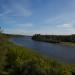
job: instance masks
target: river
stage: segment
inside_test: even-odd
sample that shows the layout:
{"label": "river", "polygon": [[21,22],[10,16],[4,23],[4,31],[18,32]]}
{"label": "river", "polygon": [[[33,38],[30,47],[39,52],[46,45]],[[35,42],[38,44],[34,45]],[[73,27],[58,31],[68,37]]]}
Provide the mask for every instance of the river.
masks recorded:
{"label": "river", "polygon": [[50,43],[42,42],[32,40],[31,37],[22,37],[18,38],[12,38],[11,41],[19,45],[21,45],[28,48],[31,48],[31,50],[35,51],[41,54],[41,55],[45,55],[45,56],[59,60],[66,63],[75,63],[75,46],[66,46],[58,44],[54,44]]}

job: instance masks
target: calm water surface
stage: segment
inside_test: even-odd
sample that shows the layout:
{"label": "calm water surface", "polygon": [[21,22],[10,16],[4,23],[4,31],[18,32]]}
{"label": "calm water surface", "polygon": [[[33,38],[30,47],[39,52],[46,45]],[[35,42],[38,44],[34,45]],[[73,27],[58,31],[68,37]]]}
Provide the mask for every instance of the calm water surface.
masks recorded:
{"label": "calm water surface", "polygon": [[75,63],[75,46],[66,46],[58,44],[54,44],[50,43],[42,42],[32,40],[31,37],[22,37],[20,38],[12,38],[11,41],[17,44],[21,45],[25,47],[30,48],[35,51],[42,54],[43,55],[45,55],[51,58],[57,59],[63,61],[61,62],[70,63]]}

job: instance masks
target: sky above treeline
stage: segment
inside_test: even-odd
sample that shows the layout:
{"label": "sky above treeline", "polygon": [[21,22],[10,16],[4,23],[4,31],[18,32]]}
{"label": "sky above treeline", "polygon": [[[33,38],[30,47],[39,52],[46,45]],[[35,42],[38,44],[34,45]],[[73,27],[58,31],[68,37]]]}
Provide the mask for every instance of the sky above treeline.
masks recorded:
{"label": "sky above treeline", "polygon": [[5,33],[14,34],[20,34],[31,35],[36,33],[45,34],[54,34],[52,35],[57,34],[75,34],[75,0],[0,0],[0,26],[3,28]]}

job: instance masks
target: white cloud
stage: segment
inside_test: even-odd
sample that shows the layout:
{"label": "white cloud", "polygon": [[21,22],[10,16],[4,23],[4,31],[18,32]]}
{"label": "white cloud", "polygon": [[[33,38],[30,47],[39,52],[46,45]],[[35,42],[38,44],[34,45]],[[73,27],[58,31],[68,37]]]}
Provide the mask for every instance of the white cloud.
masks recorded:
{"label": "white cloud", "polygon": [[24,24],[17,24],[16,26],[19,28],[24,28],[22,29],[27,28],[33,27],[33,24],[31,23],[26,23]]}
{"label": "white cloud", "polygon": [[[2,5],[1,6],[3,10],[3,11],[1,14],[0,12],[0,16],[31,16],[32,15],[32,11],[31,13],[30,9],[26,8],[29,6],[24,6],[20,3],[18,2],[17,4],[16,1],[12,1],[10,2],[11,6],[9,5],[4,4]],[[25,2],[25,4],[26,4],[26,3]]]}
{"label": "white cloud", "polygon": [[34,25],[32,23],[28,23],[24,26],[31,27]]}
{"label": "white cloud", "polygon": [[64,24],[58,25],[55,27],[61,28],[74,30],[75,28],[75,26],[73,24],[65,23]]}
{"label": "white cloud", "polygon": [[25,34],[26,31],[23,29],[13,28],[15,29],[5,29],[4,32],[10,34]]}
{"label": "white cloud", "polygon": [[67,23],[63,23],[65,24],[58,25],[56,26],[58,33],[67,34],[75,34],[75,26],[73,24]]}
{"label": "white cloud", "polygon": [[[22,4],[18,2],[18,3],[14,2],[15,0],[10,3],[12,5],[6,5],[6,4],[5,5],[4,4],[0,6],[3,8],[3,12],[2,13],[0,13],[0,21],[3,22],[5,25],[14,25],[12,27],[15,27],[15,28],[19,26],[19,28],[32,27],[33,26],[32,23],[27,23],[23,21],[23,24],[19,24],[21,22],[22,23],[19,18],[21,17],[22,18],[22,17],[25,18],[25,17],[28,17],[32,15],[32,12],[27,7],[29,6],[24,6]],[[15,16],[15,17],[14,17]],[[19,18],[18,18],[19,17]],[[19,22],[18,21],[19,21]]]}
{"label": "white cloud", "polygon": [[31,16],[32,14],[32,12],[26,8],[21,5],[22,4],[16,3],[15,3],[12,8],[12,13],[11,11],[10,15],[15,16]]}
{"label": "white cloud", "polygon": [[27,23],[25,24],[18,24],[12,28],[8,29],[10,28],[5,29],[4,31],[5,33],[14,34],[21,34],[23,35],[30,34],[28,35],[32,34],[32,31],[29,30],[32,29],[33,25],[32,23]]}
{"label": "white cloud", "polygon": [[0,16],[4,16],[8,14],[9,13],[11,12],[9,11],[7,11],[3,13],[0,13]]}
{"label": "white cloud", "polygon": [[72,28],[74,26],[71,24],[63,24],[62,26],[66,28]]}
{"label": "white cloud", "polygon": [[6,24],[11,24],[9,25],[13,24],[17,24],[15,23],[17,22],[10,17],[6,16],[2,16],[0,20]]}
{"label": "white cloud", "polygon": [[27,35],[32,35],[32,32],[28,30],[27,31],[25,27],[24,29],[22,28],[14,28],[12,29],[5,29],[4,32],[10,34],[14,34]]}

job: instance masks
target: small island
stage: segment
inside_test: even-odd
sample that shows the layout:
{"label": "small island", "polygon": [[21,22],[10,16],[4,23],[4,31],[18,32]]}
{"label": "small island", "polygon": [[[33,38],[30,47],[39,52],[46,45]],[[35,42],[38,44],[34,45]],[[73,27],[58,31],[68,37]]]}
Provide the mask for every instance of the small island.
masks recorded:
{"label": "small island", "polygon": [[69,35],[44,35],[36,34],[32,36],[32,39],[38,41],[46,42],[51,43],[57,43],[65,45],[68,45],[75,46],[75,34]]}

